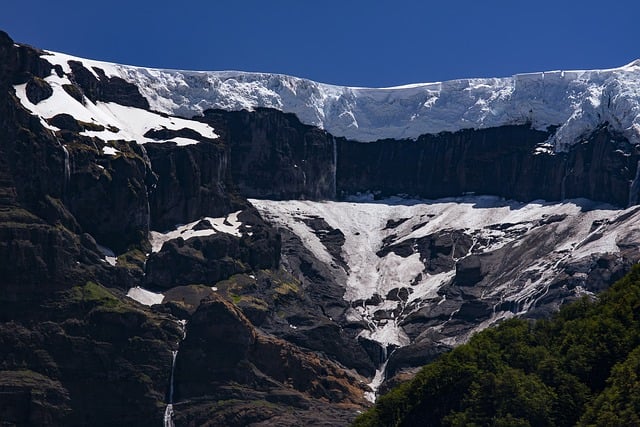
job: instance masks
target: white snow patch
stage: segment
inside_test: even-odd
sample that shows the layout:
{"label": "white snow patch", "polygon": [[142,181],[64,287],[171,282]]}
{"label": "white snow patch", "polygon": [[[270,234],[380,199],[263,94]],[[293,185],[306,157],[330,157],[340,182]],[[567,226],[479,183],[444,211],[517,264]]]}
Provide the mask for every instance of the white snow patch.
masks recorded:
{"label": "white snow patch", "polygon": [[177,144],[179,146],[184,146],[188,145],[197,144],[200,142],[198,141],[193,139],[182,137],[175,137],[166,141],[167,142],[173,142]]}
{"label": "white snow patch", "polygon": [[359,335],[370,340],[375,341],[385,346],[388,345],[394,345],[400,347],[410,344],[410,340],[402,328],[398,325],[396,321],[389,321],[376,328],[374,331],[363,330]]}
{"label": "white snow patch", "polygon": [[[242,222],[238,220],[238,214],[242,211],[237,211],[225,217],[214,218],[210,217],[205,217],[185,225],[179,225],[175,230],[169,231],[163,233],[155,231],[150,231],[150,235],[149,239],[152,246],[152,252],[159,252],[165,242],[180,237],[186,240],[193,237],[202,236],[207,236],[221,232],[233,235],[240,238],[242,234],[240,230]],[[211,224],[212,228],[208,228],[194,231],[193,227],[201,221],[207,221]]]}
{"label": "white snow patch", "polygon": [[97,247],[103,255],[104,257],[105,262],[113,266],[117,265],[117,258],[114,252],[109,248],[105,246],[98,244],[97,243]]}
{"label": "white snow patch", "polygon": [[149,306],[162,303],[164,299],[164,295],[160,293],[156,293],[145,289],[138,286],[130,288],[126,295],[128,297],[144,305]]}
{"label": "white snow patch", "polygon": [[108,155],[115,155],[118,153],[120,153],[120,151],[113,147],[109,146],[104,146],[102,149],[103,154]]}

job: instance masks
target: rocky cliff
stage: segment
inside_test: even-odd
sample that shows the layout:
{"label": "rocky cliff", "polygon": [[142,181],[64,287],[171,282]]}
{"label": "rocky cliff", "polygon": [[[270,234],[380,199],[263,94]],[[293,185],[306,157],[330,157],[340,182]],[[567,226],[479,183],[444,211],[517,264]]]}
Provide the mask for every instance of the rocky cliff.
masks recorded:
{"label": "rocky cliff", "polygon": [[[234,297],[256,324],[275,308],[271,301],[234,295],[249,292],[232,285],[252,272],[259,276],[266,297],[287,300],[296,285],[270,281],[271,274],[279,274],[280,235],[264,222],[237,191],[229,167],[230,143],[196,135],[200,143],[183,147],[167,141],[174,137],[195,137],[187,130],[149,132],[148,138],[159,143],[145,146],[127,138],[103,140],[90,132],[118,132],[117,126],[107,129],[63,112],[41,120],[25,109],[13,86],[23,85],[28,102],[34,106],[55,98],[53,86],[82,106],[108,101],[135,108],[148,108],[136,87],[71,61],[66,71],[47,62],[40,50],[17,45],[4,33],[0,34],[1,116],[0,143],[1,159],[0,326],[1,355],[0,420],[9,425],[159,425],[166,418],[169,390],[176,388],[176,422],[245,425],[247,421],[294,420],[295,415],[282,415],[292,410],[301,417],[334,419],[338,425],[346,424],[364,404],[364,380],[318,353],[313,353],[256,330],[233,304]],[[224,217],[237,209],[244,228],[240,236],[216,233],[210,222],[200,221],[198,229],[212,232],[200,238],[171,240],[153,253],[148,230],[163,230],[204,217]],[[243,354],[214,373],[215,381],[203,374],[220,354],[232,354],[239,341],[204,326],[210,320],[223,324],[229,318],[228,332],[253,337],[244,344]],[[164,304],[149,308],[126,296],[127,289],[138,286],[173,289]],[[210,286],[229,278],[228,302],[215,295]],[[181,350],[185,319],[187,337],[177,359],[174,385],[171,353]],[[212,405],[224,405],[214,421],[207,418]],[[66,81],[59,87],[45,80],[48,76]],[[218,302],[199,304],[205,296]],[[294,145],[299,137],[295,132],[288,143]]]}
{"label": "rocky cliff", "polygon": [[369,192],[382,196],[401,194],[433,199],[468,194],[489,194],[522,201],[541,199],[550,201],[577,198],[585,198],[602,201],[623,207],[637,202],[637,188],[630,186],[636,177],[639,154],[635,145],[603,123],[582,138],[579,144],[572,145],[568,152],[554,152],[546,142],[554,132],[533,130],[530,125],[510,126],[480,130],[463,130],[453,133],[445,132],[435,135],[424,135],[415,140],[383,140],[372,143],[359,143],[340,139],[338,146],[337,189],[340,195]]}
{"label": "rocky cliff", "polygon": [[[639,259],[640,238],[633,225],[637,219],[639,153],[633,138],[605,116],[560,151],[552,142],[568,133],[542,124],[535,114],[507,123],[468,129],[460,128],[363,143],[312,125],[299,97],[326,102],[325,119],[335,129],[352,129],[344,123],[364,106],[380,105],[379,92],[356,91],[329,104],[330,88],[274,76],[268,86],[280,94],[296,89],[285,101],[248,105],[252,111],[235,109],[236,94],[229,94],[229,105],[202,101],[199,112],[188,105],[168,111],[160,101],[170,99],[176,104],[203,83],[203,74],[170,74],[171,79],[186,79],[174,92],[159,92],[154,81],[140,82],[162,71],[136,69],[53,54],[16,43],[0,32],[0,402],[0,421],[9,425],[157,425],[162,422],[180,425],[347,425],[375,396],[375,390],[411,376],[417,367],[468,338],[475,331],[512,316],[545,317],[565,301],[606,288]],[[466,90],[474,88],[442,85],[440,96]],[[283,112],[287,104],[301,108],[297,115]],[[377,128],[359,118],[368,135]]]}

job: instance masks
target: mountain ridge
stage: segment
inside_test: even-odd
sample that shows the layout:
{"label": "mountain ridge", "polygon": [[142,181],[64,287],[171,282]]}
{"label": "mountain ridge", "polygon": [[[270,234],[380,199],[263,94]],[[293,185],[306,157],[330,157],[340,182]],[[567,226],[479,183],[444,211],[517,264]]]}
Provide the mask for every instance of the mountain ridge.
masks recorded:
{"label": "mountain ridge", "polygon": [[186,117],[197,115],[210,108],[233,110],[267,107],[295,113],[303,123],[321,127],[335,135],[366,142],[387,138],[415,138],[423,134],[471,128],[475,129],[530,122],[535,129],[544,130],[551,126],[560,128],[550,141],[556,151],[565,151],[586,133],[585,122],[591,127],[606,122],[633,142],[640,142],[640,59],[618,68],[599,70],[556,71],[518,74],[503,78],[461,79],[441,82],[413,84],[388,88],[362,88],[330,85],[280,74],[223,71],[217,72],[151,69],[95,61],[49,52],[52,63],[65,67],[68,60],[85,61],[89,67],[103,68],[108,76],[117,76],[137,85],[154,110]]}
{"label": "mountain ridge", "polygon": [[[564,302],[605,289],[640,259],[640,236],[633,227],[637,217],[639,147],[611,123],[577,118],[589,131],[564,153],[548,142],[558,129],[536,130],[532,122],[362,143],[303,122],[296,114],[262,106],[247,110],[202,109],[202,114],[167,114],[154,107],[154,103],[195,100],[178,91],[168,96],[126,79],[114,66],[60,55],[57,61],[42,51],[16,43],[0,32],[0,294],[0,370],[0,408],[11,407],[10,422],[45,424],[60,420],[70,425],[123,423],[149,425],[175,421],[176,425],[213,422],[226,425],[320,423],[344,426],[382,390],[415,374],[418,367],[468,339],[470,334],[506,317],[545,317]],[[48,402],[37,397],[50,390],[60,399]],[[122,403],[129,399],[144,408],[135,413]],[[36,378],[43,379],[36,395],[27,393]],[[108,392],[90,389],[100,381]],[[450,87],[459,96],[470,88]],[[384,98],[377,105],[391,105],[392,98]],[[318,89],[309,82],[307,94]],[[159,96],[146,98],[145,89]]]}

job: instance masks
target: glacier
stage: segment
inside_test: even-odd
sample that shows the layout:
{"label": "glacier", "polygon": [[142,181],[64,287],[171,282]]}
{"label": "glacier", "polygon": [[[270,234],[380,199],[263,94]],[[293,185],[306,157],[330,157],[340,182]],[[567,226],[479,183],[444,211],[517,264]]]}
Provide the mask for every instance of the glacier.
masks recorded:
{"label": "glacier", "polygon": [[87,68],[96,67],[102,69],[109,78],[116,76],[136,85],[153,110],[161,113],[190,118],[208,109],[237,110],[263,108],[272,108],[296,115],[303,123],[320,127],[336,136],[363,142],[369,142],[387,138],[412,139],[421,135],[529,123],[536,129],[558,128],[549,141],[555,151],[565,151],[598,125],[608,123],[613,130],[622,134],[632,143],[640,143],[640,59],[618,68],[602,70],[558,71],[517,74],[511,77],[466,79],[383,88],[372,88],[337,86],[280,74],[233,71],[192,71],[157,69],[89,60],[47,51],[44,56],[49,62],[69,71],[68,60],[81,61]]}

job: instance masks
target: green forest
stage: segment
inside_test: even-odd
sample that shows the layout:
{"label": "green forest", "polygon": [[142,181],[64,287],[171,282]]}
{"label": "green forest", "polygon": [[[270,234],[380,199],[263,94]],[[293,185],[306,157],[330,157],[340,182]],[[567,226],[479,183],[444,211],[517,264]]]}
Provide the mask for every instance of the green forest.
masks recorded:
{"label": "green forest", "polygon": [[640,266],[636,265],[631,272],[595,299],[585,298],[565,306],[552,319],[533,321],[513,319],[473,336],[468,343],[457,348],[424,367],[415,378],[380,397],[374,407],[356,419],[355,426],[581,426],[640,426]]}

